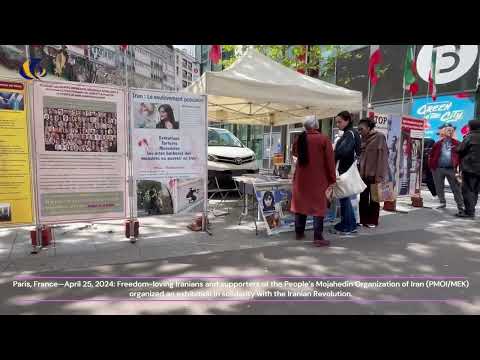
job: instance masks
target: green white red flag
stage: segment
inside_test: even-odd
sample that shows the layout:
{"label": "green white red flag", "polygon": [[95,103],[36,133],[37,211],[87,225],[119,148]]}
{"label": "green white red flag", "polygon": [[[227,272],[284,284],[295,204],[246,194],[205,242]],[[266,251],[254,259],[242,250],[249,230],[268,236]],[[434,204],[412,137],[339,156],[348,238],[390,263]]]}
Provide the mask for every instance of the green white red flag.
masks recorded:
{"label": "green white red flag", "polygon": [[217,64],[220,60],[222,56],[221,53],[221,45],[211,45],[211,48],[209,53],[209,57],[212,62],[212,63]]}
{"label": "green white red flag", "polygon": [[417,76],[416,62],[413,47],[413,45],[409,45],[407,50],[407,54],[405,59],[403,83],[404,89],[410,92],[413,97],[418,91],[418,84],[416,76]]}
{"label": "green white red flag", "polygon": [[374,87],[377,83],[379,78],[378,73],[377,66],[381,63],[382,59],[382,55],[380,49],[380,45],[372,45],[370,48],[370,55],[368,71],[369,76],[370,80],[370,82]]}

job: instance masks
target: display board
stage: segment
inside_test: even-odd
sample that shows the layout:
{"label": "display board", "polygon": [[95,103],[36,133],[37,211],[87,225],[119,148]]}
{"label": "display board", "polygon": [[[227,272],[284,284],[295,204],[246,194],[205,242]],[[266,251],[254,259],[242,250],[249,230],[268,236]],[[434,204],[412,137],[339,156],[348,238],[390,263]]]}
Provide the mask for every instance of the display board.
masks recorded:
{"label": "display board", "polygon": [[20,224],[29,224],[33,223],[30,159],[30,153],[27,117],[28,106],[26,92],[25,83],[18,81],[13,82],[0,79],[0,226]]}
{"label": "display board", "polygon": [[117,87],[71,82],[34,81],[32,126],[34,135],[36,178],[36,192],[38,208],[38,221],[43,224],[111,219],[123,219],[127,217],[127,147],[125,90]]}
{"label": "display board", "polygon": [[423,143],[425,122],[421,119],[414,118],[406,116],[402,116],[401,121],[401,130],[399,156],[399,175],[398,196],[412,196],[420,193],[421,189],[421,165],[423,153]]}
{"label": "display board", "polygon": [[130,92],[133,176],[136,208],[133,209],[136,216],[158,215],[190,212],[203,210],[203,205],[206,200],[205,191],[205,180],[207,176],[207,137],[206,98],[202,96],[191,95],[148,89],[131,89]]}

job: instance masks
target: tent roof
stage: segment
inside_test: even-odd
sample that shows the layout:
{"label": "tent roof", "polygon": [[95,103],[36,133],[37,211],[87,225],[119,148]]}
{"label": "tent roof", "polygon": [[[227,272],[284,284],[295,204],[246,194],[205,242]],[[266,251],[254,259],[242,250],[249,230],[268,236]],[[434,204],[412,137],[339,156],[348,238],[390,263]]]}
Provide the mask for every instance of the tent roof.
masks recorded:
{"label": "tent roof", "polygon": [[299,73],[276,62],[250,47],[246,53],[228,68],[220,72],[207,72],[183,91],[198,94],[208,94],[208,113],[209,121],[229,123],[260,125],[281,125],[301,122],[306,115],[316,115],[318,119],[334,116],[341,111],[346,110],[354,112],[362,110],[362,96],[361,92],[346,89]]}

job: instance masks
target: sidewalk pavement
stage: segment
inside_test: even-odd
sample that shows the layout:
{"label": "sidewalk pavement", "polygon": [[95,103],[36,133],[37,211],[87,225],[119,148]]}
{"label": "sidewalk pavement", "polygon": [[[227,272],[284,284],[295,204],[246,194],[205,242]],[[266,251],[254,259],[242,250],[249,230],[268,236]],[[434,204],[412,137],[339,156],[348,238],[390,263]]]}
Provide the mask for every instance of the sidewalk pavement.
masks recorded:
{"label": "sidewalk pavement", "polygon": [[[199,233],[191,234],[184,227],[165,220],[149,220],[145,223],[155,222],[149,227],[142,228],[143,238],[134,246],[122,237],[119,225],[97,224],[94,229],[77,230],[66,228],[59,230],[56,256],[51,249],[34,257],[17,250],[11,266],[0,278],[0,314],[480,314],[480,221],[458,219],[453,216],[456,210],[452,197],[449,193],[447,209],[409,209],[410,213],[382,213],[381,224],[377,229],[363,229],[354,237],[329,236],[333,244],[328,248],[314,248],[311,243],[313,234],[308,232],[308,241],[294,241],[291,232],[270,238],[263,234],[256,237],[252,223],[238,226],[233,215],[212,220],[214,237]],[[332,276],[373,275],[403,276],[408,275],[465,276],[471,284],[468,288],[455,290],[455,296],[449,300],[447,290],[409,289],[408,294],[401,290],[393,294],[384,289],[365,289],[358,293],[365,298],[382,299],[377,303],[351,302],[334,302],[299,303],[287,302],[265,303],[242,300],[233,302],[131,300],[127,301],[114,300],[128,294],[125,289],[103,288],[81,289],[79,293],[69,289],[38,289],[33,290],[12,287],[13,276],[19,274],[25,268],[44,276],[195,276],[202,278],[209,276],[298,276],[327,275]],[[27,248],[25,236],[20,230],[15,248]],[[30,303],[20,301],[33,295],[42,302]],[[56,270],[52,265],[59,267],[77,268],[77,270]],[[403,303],[405,297],[418,300]],[[57,300],[73,298],[77,299],[69,302]],[[435,205],[431,200],[425,199],[427,205]]]}
{"label": "sidewalk pavement", "polygon": [[[124,228],[123,221],[100,222],[93,224],[79,223],[55,227],[55,244],[35,254],[31,254],[30,228],[0,229],[0,274],[10,276],[21,273],[52,271],[79,269],[104,265],[134,263],[182,256],[197,255],[289,244],[295,244],[293,232],[270,236],[266,235],[263,224],[259,224],[259,233],[256,237],[253,221],[246,219],[238,226],[239,208],[233,208],[229,215],[217,217],[210,215],[212,236],[202,232],[192,232],[186,226],[192,222],[192,215],[182,216],[165,216],[140,218],[140,237],[134,245],[124,237]],[[442,214],[450,214],[451,220],[459,224],[463,221],[452,216],[456,209],[451,192],[447,194],[448,208],[443,210],[411,208],[409,198],[398,201],[397,209],[406,213],[392,213],[381,211],[382,225],[374,232],[378,235],[385,235],[397,232],[421,229],[426,224],[435,223],[435,219]],[[427,191],[423,193],[425,207],[433,207],[437,204]],[[236,200],[230,200],[220,205],[235,206],[241,203]],[[360,238],[368,233],[360,233]]]}

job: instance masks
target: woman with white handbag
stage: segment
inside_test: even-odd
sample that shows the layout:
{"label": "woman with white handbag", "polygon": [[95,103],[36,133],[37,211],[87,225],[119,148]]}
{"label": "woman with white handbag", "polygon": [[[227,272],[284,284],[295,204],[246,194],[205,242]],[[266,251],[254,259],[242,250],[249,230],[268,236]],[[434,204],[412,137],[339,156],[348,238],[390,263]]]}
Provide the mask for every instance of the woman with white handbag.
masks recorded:
{"label": "woman with white handbag", "polygon": [[360,154],[361,146],[361,142],[360,137],[357,131],[353,129],[353,124],[351,114],[347,111],[343,111],[337,115],[335,119],[337,127],[344,132],[336,144],[335,149],[335,160],[337,164],[337,182],[332,190],[333,196],[339,199],[341,208],[341,220],[330,232],[337,234],[349,234],[357,232],[357,224],[350,197],[355,194],[362,192],[365,186],[359,175],[356,163],[355,155]]}

